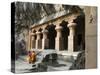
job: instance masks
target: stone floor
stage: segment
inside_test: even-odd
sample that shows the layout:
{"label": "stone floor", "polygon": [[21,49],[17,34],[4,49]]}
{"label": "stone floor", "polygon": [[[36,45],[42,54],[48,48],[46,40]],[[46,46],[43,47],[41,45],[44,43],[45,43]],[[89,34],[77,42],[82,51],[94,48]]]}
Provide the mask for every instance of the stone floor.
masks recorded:
{"label": "stone floor", "polygon": [[30,64],[27,62],[21,59],[17,59],[19,60],[15,61],[15,71],[16,73],[20,73],[29,72],[29,69],[32,69],[32,64]]}
{"label": "stone floor", "polygon": [[[19,59],[15,61],[15,66],[16,64],[15,69],[16,74],[17,73],[21,73],[34,72],[38,72],[35,68],[34,71],[32,65],[34,64],[29,64],[26,60],[26,56],[20,56],[20,58]],[[67,62],[59,59],[58,61],[57,59],[58,65],[57,66],[53,65],[48,65],[47,67],[47,71],[61,71],[68,70],[72,64],[71,62]]]}
{"label": "stone floor", "polygon": [[[62,71],[69,70],[75,62],[76,58],[77,59],[81,60],[80,59],[76,57],[82,52],[78,52],[70,53],[62,51],[63,52],[59,52],[58,55],[58,57],[56,62],[53,61],[52,63],[51,61],[49,62],[50,61],[46,62],[46,63],[41,61],[42,57],[40,53],[40,55],[38,55],[37,61],[38,59],[40,64],[42,63],[42,66],[39,67],[39,64],[37,68],[37,65],[38,61],[35,62],[37,63],[33,64],[29,64],[27,60],[26,61],[27,56],[19,56],[19,57],[15,62],[15,72],[18,73],[23,73],[36,72],[40,72],[55,71]],[[46,54],[43,54],[43,56],[48,53],[43,52]],[[78,63],[80,62],[76,62],[76,64]],[[46,70],[45,68],[46,65]],[[36,66],[33,66],[34,65]]]}
{"label": "stone floor", "polygon": [[58,60],[59,65],[57,66],[51,66],[53,65],[49,66],[48,65],[48,70],[46,71],[62,71],[69,70],[69,69],[72,64],[71,62],[67,62],[60,60]]}

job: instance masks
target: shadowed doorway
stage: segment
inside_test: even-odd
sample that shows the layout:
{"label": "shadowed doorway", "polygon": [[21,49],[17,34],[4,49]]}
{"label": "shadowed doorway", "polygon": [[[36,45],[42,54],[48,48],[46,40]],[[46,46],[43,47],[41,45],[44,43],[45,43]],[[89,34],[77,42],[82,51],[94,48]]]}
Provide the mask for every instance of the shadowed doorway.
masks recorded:
{"label": "shadowed doorway", "polygon": [[55,26],[53,24],[46,27],[47,31],[48,29],[48,33],[49,45],[49,49],[55,49],[55,39],[57,32],[56,34]]}
{"label": "shadowed doorway", "polygon": [[68,50],[68,41],[69,29],[67,26],[68,23],[64,21],[63,20],[61,24],[60,24],[62,27],[62,47],[61,51],[64,50]]}

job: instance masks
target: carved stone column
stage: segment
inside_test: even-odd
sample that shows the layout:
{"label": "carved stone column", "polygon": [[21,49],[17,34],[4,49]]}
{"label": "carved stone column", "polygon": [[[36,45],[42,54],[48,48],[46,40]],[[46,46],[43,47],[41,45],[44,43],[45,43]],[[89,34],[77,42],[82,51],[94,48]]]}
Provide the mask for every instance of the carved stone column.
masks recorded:
{"label": "carved stone column", "polygon": [[31,31],[29,31],[28,43],[28,50],[32,49],[31,48]]}
{"label": "carved stone column", "polygon": [[49,48],[49,39],[47,37],[48,30],[44,30],[42,31],[43,35],[42,44],[42,49],[45,49]]}
{"label": "carved stone column", "polygon": [[61,31],[62,27],[60,26],[58,26],[54,29],[57,31],[57,35],[55,39],[55,49],[59,51],[61,48],[62,43],[60,42],[62,42],[62,38]]}
{"label": "carved stone column", "polygon": [[40,48],[39,47],[39,46],[40,34],[42,32],[36,32],[37,37],[36,42],[36,49]]}
{"label": "carved stone column", "polygon": [[31,33],[31,49],[35,48],[36,43],[35,36],[36,34],[35,33]]}
{"label": "carved stone column", "polygon": [[76,23],[70,22],[68,25],[70,33],[68,37],[68,50],[69,52],[73,52],[76,48],[76,42],[75,31]]}

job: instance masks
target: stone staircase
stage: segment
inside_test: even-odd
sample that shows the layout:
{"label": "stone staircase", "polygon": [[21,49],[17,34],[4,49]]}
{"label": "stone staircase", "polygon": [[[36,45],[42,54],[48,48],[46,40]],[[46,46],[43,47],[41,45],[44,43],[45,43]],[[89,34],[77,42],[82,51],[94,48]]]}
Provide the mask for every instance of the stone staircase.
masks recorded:
{"label": "stone staircase", "polygon": [[[60,63],[58,64],[63,66],[58,67],[54,66],[48,66],[48,71],[64,71],[69,70],[74,67],[75,69],[77,68],[73,66],[75,65],[73,64],[75,64],[79,63],[74,61],[78,59],[79,58],[77,58],[81,52],[67,53],[69,52],[60,52],[58,53],[58,57],[57,62]],[[63,64],[64,65],[62,65],[62,64]]]}
{"label": "stone staircase", "polygon": [[66,62],[61,60],[57,60],[58,64],[57,66],[57,64],[52,66],[48,66],[48,71],[62,71],[69,70],[69,69],[72,65],[72,63],[70,62]]}
{"label": "stone staircase", "polygon": [[73,62],[73,60],[76,60],[79,53],[80,54],[82,52],[69,52],[65,51],[56,52],[58,53],[58,58],[59,60],[63,60],[69,62]]}
{"label": "stone staircase", "polygon": [[[63,52],[57,52],[58,56],[57,61],[57,63],[54,63],[53,61],[53,65],[47,65],[48,69],[47,67],[47,71],[63,71],[73,69],[78,69],[80,66],[80,62],[82,61],[78,61],[84,58],[84,53],[82,56],[82,52],[72,52],[74,53],[67,52],[61,51]],[[20,56],[19,58],[25,61],[26,61],[27,56]],[[40,57],[41,59],[43,58],[41,57]],[[36,64],[33,65],[36,66]],[[39,60],[41,61],[40,58]],[[37,63],[38,63],[38,62],[37,61]],[[41,62],[40,61],[40,63],[41,63]],[[48,64],[49,64],[49,63],[48,62]]]}

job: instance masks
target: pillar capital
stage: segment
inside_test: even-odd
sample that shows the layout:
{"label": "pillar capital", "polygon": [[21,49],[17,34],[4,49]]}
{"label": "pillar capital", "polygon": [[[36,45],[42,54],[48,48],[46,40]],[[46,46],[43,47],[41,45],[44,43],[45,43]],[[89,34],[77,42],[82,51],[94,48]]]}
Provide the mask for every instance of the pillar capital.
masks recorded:
{"label": "pillar capital", "polygon": [[48,30],[45,29],[42,31],[43,35],[43,39],[46,39],[47,37]]}
{"label": "pillar capital", "polygon": [[41,32],[44,33],[48,33],[48,30],[45,29]]}
{"label": "pillar capital", "polygon": [[58,31],[62,29],[62,27],[58,25],[59,26],[56,26],[55,30],[59,30]]}
{"label": "pillar capital", "polygon": [[33,34],[32,39],[33,40],[35,40],[35,36]]}
{"label": "pillar capital", "polygon": [[74,36],[75,34],[75,28],[77,24],[72,22],[73,23],[69,23],[68,26],[68,27],[70,31],[70,36]]}
{"label": "pillar capital", "polygon": [[41,32],[37,31],[36,33],[37,37],[37,40],[41,38],[40,37]]}
{"label": "pillar capital", "polygon": [[61,37],[61,33],[62,27],[60,26],[56,26],[55,30],[57,31],[57,37],[55,38],[57,38]]}
{"label": "pillar capital", "polygon": [[70,27],[74,27],[78,24],[72,22],[68,24],[69,29]]}
{"label": "pillar capital", "polygon": [[37,34],[36,33],[32,33],[29,35],[33,36]]}
{"label": "pillar capital", "polygon": [[37,31],[36,34],[38,35],[42,32]]}

